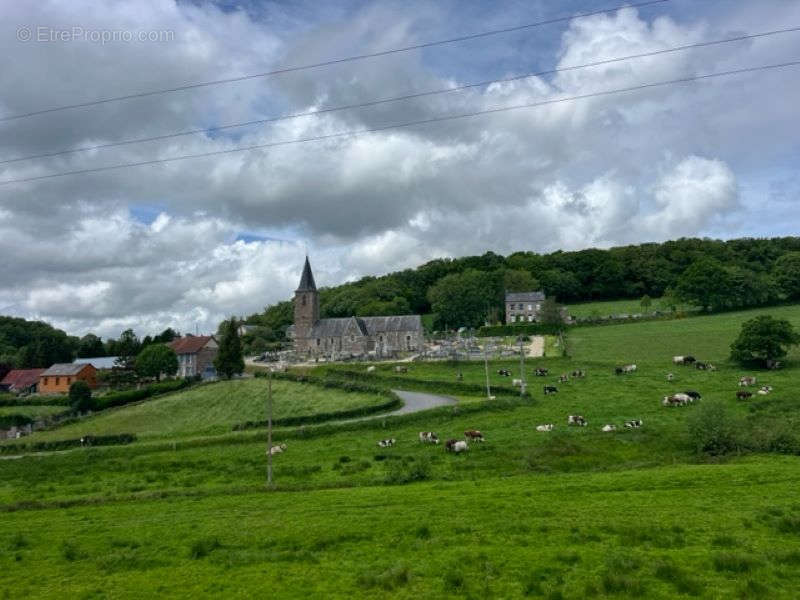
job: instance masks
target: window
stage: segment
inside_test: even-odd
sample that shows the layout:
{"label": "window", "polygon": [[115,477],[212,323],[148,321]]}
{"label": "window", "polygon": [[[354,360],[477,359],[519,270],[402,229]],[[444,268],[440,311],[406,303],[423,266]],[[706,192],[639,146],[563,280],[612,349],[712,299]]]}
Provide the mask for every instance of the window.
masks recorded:
{"label": "window", "polygon": [[536,310],[540,310],[541,305],[537,303],[536,306]]}
{"label": "window", "polygon": [[379,340],[382,344],[383,340],[383,336],[381,336],[383,335],[379,336]]}
{"label": "window", "polygon": [[532,310],[532,304],[528,304],[527,310],[530,311]]}
{"label": "window", "polygon": [[523,304],[518,304],[518,310],[523,310]]}
{"label": "window", "polygon": [[529,322],[533,321],[533,316],[531,315],[528,316],[528,320]]}
{"label": "window", "polygon": [[512,323],[516,322],[516,316],[514,315],[511,316],[511,321]]}
{"label": "window", "polygon": [[316,345],[319,346],[320,346],[321,341],[320,338],[317,338],[316,341]]}

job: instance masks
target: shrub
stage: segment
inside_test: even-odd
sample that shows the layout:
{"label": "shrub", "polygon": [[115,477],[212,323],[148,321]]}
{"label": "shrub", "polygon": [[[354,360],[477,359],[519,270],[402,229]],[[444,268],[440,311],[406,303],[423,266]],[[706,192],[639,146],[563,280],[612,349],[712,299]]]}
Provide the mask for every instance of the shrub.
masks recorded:
{"label": "shrub", "polygon": [[392,461],[388,463],[387,473],[384,481],[388,484],[402,484],[429,479],[431,472],[430,462],[426,457],[417,461],[410,462],[404,461]]}
{"label": "shrub", "polygon": [[712,455],[722,455],[739,451],[743,446],[740,437],[743,426],[741,420],[736,418],[725,404],[721,402],[710,402],[701,404],[696,411],[692,413],[688,423],[689,438],[696,452]]}
{"label": "shrub", "polygon": [[94,406],[91,390],[88,384],[82,380],[77,380],[70,385],[68,394],[70,405],[75,412],[84,412],[93,410]]}

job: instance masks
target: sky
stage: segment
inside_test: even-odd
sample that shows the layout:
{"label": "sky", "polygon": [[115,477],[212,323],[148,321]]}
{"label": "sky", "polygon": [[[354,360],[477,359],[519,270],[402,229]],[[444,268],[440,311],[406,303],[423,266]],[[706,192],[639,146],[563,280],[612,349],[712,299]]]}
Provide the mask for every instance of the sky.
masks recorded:
{"label": "sky", "polygon": [[[213,332],[224,317],[251,314],[293,295],[307,251],[319,285],[330,285],[416,266],[431,259],[497,252],[574,250],[697,236],[720,238],[796,235],[800,224],[800,123],[800,66],[574,100],[394,129],[387,126],[569,97],[735,69],[800,60],[800,31],[579,69],[563,68],[683,45],[800,26],[800,1],[680,0],[620,10],[482,38],[229,83],[11,119],[3,118],[50,108],[317,63],[620,6],[612,1],[568,0],[313,2],[106,1],[50,0],[46,2],[6,2],[0,11],[0,200],[0,314],[45,320],[75,336],[91,332],[111,338],[130,326],[143,336],[171,327],[183,332]],[[316,114],[257,125],[14,162],[10,159],[332,108],[555,69],[559,72],[373,106]],[[378,128],[382,131],[155,164],[12,183],[5,181]]]}

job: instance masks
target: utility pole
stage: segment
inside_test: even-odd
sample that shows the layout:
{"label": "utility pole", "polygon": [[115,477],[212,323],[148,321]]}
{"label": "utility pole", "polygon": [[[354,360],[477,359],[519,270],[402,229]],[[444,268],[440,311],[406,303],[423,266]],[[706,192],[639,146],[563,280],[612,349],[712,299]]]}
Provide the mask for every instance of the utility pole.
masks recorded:
{"label": "utility pole", "polygon": [[489,381],[488,360],[488,353],[487,355],[488,347],[488,337],[487,340],[484,344],[484,353],[485,373],[487,393],[487,400],[491,398],[490,385]]}
{"label": "utility pole", "polygon": [[520,347],[520,364],[521,396],[524,396],[526,387],[525,371],[524,366],[524,342],[521,335],[518,339]]}
{"label": "utility pole", "polygon": [[267,482],[269,488],[272,484],[272,416],[273,412],[272,395],[272,388],[271,384],[272,378],[272,369],[269,367],[268,374],[268,405],[267,409],[268,415],[268,435],[267,458]]}

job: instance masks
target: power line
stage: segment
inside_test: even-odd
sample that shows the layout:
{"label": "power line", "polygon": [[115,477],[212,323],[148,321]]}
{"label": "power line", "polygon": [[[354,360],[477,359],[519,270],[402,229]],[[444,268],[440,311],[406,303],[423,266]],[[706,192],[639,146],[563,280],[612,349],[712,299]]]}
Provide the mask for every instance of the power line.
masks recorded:
{"label": "power line", "polygon": [[355,61],[402,53],[410,51],[519,31],[620,10],[624,8],[639,8],[672,1],[670,0],[649,0],[644,2],[629,4],[540,21],[501,29],[492,30],[441,40],[422,43],[404,47],[357,55],[299,66],[282,68],[270,71],[235,77],[195,83],[175,87],[136,93],[44,109],[0,118],[1,123],[59,111],[94,106],[112,102],[145,97],[242,81],[317,68]]}
{"label": "power line", "polygon": [[731,70],[633,86],[535,102],[431,118],[371,128],[275,142],[201,153],[185,155],[85,169],[69,171],[37,176],[0,181],[0,186],[15,183],[24,183],[66,176],[102,172],[125,168],[165,163],[197,158],[201,158],[282,146],[340,138],[353,137],[389,130],[467,118],[488,114],[500,113],[584,99],[611,95],[670,85],[697,81],[738,74],[790,67],[800,65],[800,60]]}
{"label": "power line", "polygon": [[770,36],[780,34],[800,31],[800,26],[710,41],[700,42],[674,47],[608,59],[503,78],[484,81],[453,87],[409,94],[359,103],[326,108],[318,110],[284,115],[212,127],[119,141],[102,144],[0,160],[0,165],[4,164],[109,148],[199,134],[217,132],[225,130],[277,122],[292,119],[374,106],[406,100],[462,91],[497,83],[503,83],[610,64],[628,60],[656,56],[683,51]]}

